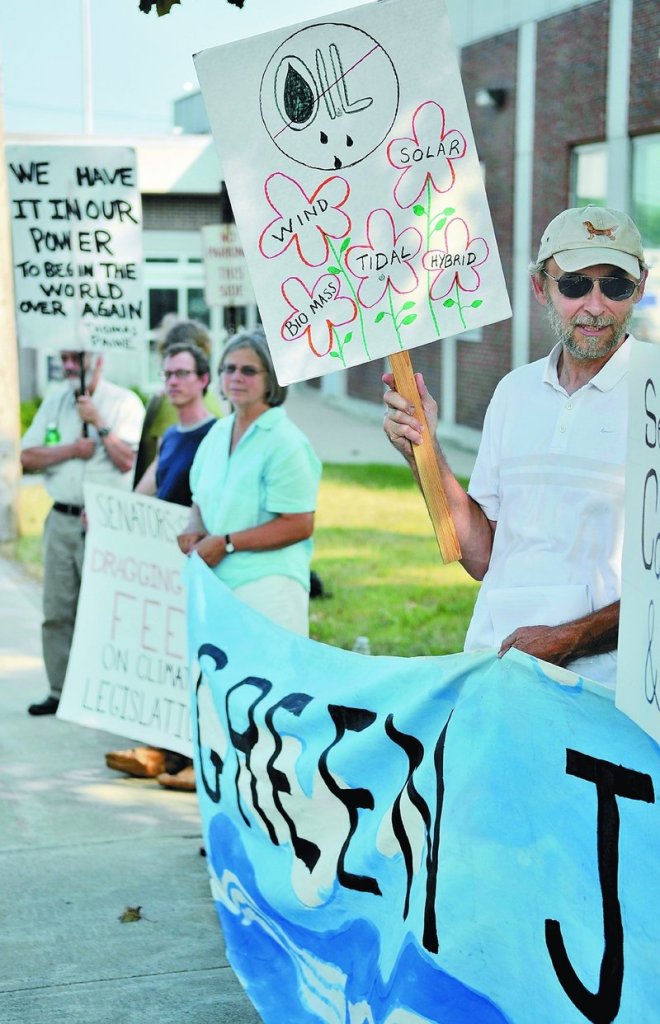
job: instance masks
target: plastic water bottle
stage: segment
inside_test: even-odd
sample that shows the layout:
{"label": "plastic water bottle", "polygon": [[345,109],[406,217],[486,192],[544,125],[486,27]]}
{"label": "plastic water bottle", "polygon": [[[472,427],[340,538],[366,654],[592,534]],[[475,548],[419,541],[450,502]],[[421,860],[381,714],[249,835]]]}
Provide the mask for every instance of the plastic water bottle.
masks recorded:
{"label": "plastic water bottle", "polygon": [[48,446],[60,444],[61,438],[56,422],[48,422],[44,440],[44,445]]}
{"label": "plastic water bottle", "polygon": [[353,646],[353,652],[367,655],[371,655],[369,640],[368,636],[359,635],[356,639]]}

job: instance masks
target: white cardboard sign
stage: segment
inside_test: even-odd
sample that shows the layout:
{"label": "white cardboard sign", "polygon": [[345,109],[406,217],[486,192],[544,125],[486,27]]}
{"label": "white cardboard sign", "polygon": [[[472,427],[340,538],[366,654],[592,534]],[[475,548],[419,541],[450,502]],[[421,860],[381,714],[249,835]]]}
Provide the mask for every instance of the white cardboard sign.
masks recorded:
{"label": "white cardboard sign", "polygon": [[621,614],[619,631],[616,706],[660,743],[660,430],[660,346],[636,341],[632,347],[629,375],[629,415],[625,497],[625,527],[623,553]]}
{"label": "white cardboard sign", "polygon": [[195,63],[279,381],[286,384],[358,364],[509,317],[511,313],[446,11],[443,0],[385,0],[199,53]]}
{"label": "white cardboard sign", "polygon": [[246,306],[254,303],[255,299],[238,231],[235,224],[220,224],[202,227],[202,241],[205,278],[205,298],[208,306],[229,307]]}
{"label": "white cardboard sign", "polygon": [[187,755],[191,755],[185,588],[182,578],[185,558],[178,549],[176,537],[188,521],[188,508],[113,488],[86,484],[85,500],[88,522],[83,575],[72,647],[58,717]]}
{"label": "white cardboard sign", "polygon": [[141,199],[138,187],[135,152],[129,148],[81,146],[7,146],[7,158],[12,230],[17,330],[21,348],[103,351],[137,351],[141,346],[144,333],[142,271]]}

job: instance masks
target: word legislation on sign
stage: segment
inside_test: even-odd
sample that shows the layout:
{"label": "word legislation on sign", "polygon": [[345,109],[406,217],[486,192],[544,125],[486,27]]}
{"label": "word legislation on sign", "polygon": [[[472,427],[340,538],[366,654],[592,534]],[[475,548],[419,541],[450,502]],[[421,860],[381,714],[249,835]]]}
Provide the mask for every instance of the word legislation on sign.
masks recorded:
{"label": "word legislation on sign", "polygon": [[189,755],[191,751],[188,666],[185,621],[185,588],[181,577],[185,561],[175,541],[188,519],[186,507],[89,483],[85,487],[85,506],[89,524],[85,547],[84,567],[73,641],[62,698],[58,711],[58,717]]}
{"label": "word legislation on sign", "polygon": [[248,269],[235,224],[219,224],[202,227],[202,244],[205,278],[205,298],[208,306],[231,307],[252,305],[255,300]]}
{"label": "word legislation on sign", "polygon": [[138,350],[144,329],[143,317],[141,207],[133,149],[84,146],[7,146],[7,154],[14,264],[14,277],[19,345],[28,348],[106,350]]}
{"label": "word legislation on sign", "polygon": [[510,317],[510,308],[443,0],[389,0],[198,53],[195,62],[266,332],[280,383],[287,384],[360,363]]}
{"label": "word legislation on sign", "polygon": [[636,342],[631,353],[629,380],[629,410],[625,500],[625,525],[623,558],[621,614],[619,634],[616,705],[660,743],[660,349],[654,344]]}
{"label": "word legislation on sign", "polygon": [[611,692],[513,650],[500,660],[494,652],[408,659],[364,656],[318,644],[281,630],[237,601],[196,555],[187,566],[193,697],[194,757],[212,887],[231,962],[265,1024],[562,1024],[651,1021],[657,1014],[657,958],[660,918],[657,912],[660,762],[659,747],[614,706]]}

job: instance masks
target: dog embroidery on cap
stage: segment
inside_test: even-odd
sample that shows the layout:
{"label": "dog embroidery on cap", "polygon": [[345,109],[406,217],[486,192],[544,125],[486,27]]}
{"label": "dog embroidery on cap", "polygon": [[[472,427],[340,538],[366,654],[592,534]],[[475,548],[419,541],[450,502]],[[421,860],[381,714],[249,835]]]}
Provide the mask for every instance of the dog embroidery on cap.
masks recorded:
{"label": "dog embroidery on cap", "polygon": [[587,220],[582,223],[587,229],[589,239],[599,236],[603,236],[612,240],[616,239],[615,231],[613,227],[607,228],[596,228],[591,221]]}

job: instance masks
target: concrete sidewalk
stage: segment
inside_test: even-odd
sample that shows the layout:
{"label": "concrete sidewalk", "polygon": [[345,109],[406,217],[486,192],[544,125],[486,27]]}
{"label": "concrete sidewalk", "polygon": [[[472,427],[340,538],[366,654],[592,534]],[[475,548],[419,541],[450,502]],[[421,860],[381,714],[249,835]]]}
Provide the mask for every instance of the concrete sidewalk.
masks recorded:
{"label": "concrete sidewalk", "polygon": [[[200,855],[200,819],[195,795],[165,791],[154,782],[128,778],[105,768],[104,752],[131,745],[129,741],[49,717],[31,718],[26,705],[47,695],[40,640],[40,588],[5,559],[0,559],[0,718],[2,725],[0,824],[0,912],[2,923],[0,966],[0,1021],[5,1024],[255,1024],[259,1019],[226,961],[223,940],[211,897],[205,861]],[[141,919],[128,924],[118,920],[127,907],[141,906]]]}

